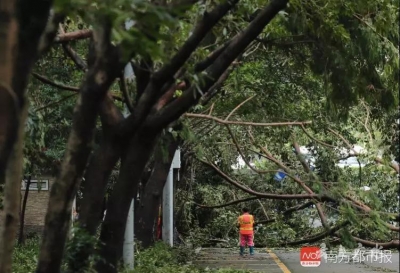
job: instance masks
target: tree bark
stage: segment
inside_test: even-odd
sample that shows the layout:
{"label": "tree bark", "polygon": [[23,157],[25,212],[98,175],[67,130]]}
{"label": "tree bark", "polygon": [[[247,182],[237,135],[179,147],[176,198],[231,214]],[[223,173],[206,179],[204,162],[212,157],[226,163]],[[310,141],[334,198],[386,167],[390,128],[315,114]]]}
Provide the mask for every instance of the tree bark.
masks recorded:
{"label": "tree bark", "polygon": [[6,168],[6,180],[4,194],[4,209],[5,219],[0,231],[0,272],[4,272],[6,273],[11,272],[12,259],[12,255],[15,239],[17,232],[17,226],[19,221],[20,205],[20,200],[22,176],[23,152],[23,145],[25,122],[28,112],[28,108],[25,103],[19,114],[15,123],[18,125],[18,130],[16,133],[15,141],[10,155],[8,159],[8,164]]}
{"label": "tree bark", "polygon": [[67,148],[60,173],[57,178],[51,189],[48,207],[45,222],[45,227],[37,269],[36,273],[59,273],[67,235],[69,227],[72,203],[75,196],[85,169],[92,148],[92,144],[97,115],[101,104],[105,97],[107,91],[121,70],[118,60],[119,58],[114,46],[111,45],[110,40],[111,26],[107,18],[103,18],[104,20],[102,27],[97,28],[94,36],[97,39],[94,44],[93,64],[90,68],[82,85],[80,95],[74,110],[73,125],[67,144]]}
{"label": "tree bark", "polygon": [[18,177],[18,172],[12,178],[12,169],[18,170],[16,166],[11,165],[19,163],[17,159],[19,155],[12,155],[13,150],[17,153],[18,136],[21,118],[19,103],[18,99],[12,87],[12,82],[17,41],[18,32],[15,6],[16,8],[16,1],[0,1],[0,36],[0,184],[5,184],[4,193],[4,215],[0,227],[0,272],[6,273],[11,272],[12,262],[12,254],[17,227],[19,212],[19,196],[20,192],[17,192],[18,186],[13,178]]}
{"label": "tree bark", "polygon": [[30,174],[26,182],[26,188],[24,194],[21,210],[20,217],[20,225],[19,232],[18,243],[19,245],[23,245],[25,241],[24,230],[24,225],[26,206],[29,194],[29,190],[31,183],[31,176]]}
{"label": "tree bark", "polygon": [[141,175],[151,155],[155,145],[158,134],[153,132],[148,132],[142,130],[130,141],[128,151],[121,164],[120,174],[117,182],[110,197],[107,208],[107,212],[101,229],[100,240],[102,244],[100,251],[101,260],[97,263],[96,268],[97,272],[101,273],[106,272],[116,272],[118,263],[122,256],[122,251],[126,221],[131,201],[134,196],[136,196]]}
{"label": "tree bark", "polygon": [[167,143],[167,159],[162,151],[163,147],[158,147],[155,153],[155,164],[150,177],[144,188],[144,192],[141,197],[139,206],[135,211],[135,236],[141,243],[142,247],[146,248],[150,246],[154,243],[154,228],[157,223],[160,201],[161,203],[163,190],[175,152],[178,146],[178,141],[173,139],[172,135],[168,134],[165,138]]}
{"label": "tree bark", "polygon": [[[278,13],[285,8],[289,0],[272,0],[256,17],[249,25],[246,29],[235,36],[226,48],[206,71],[207,72],[207,76],[199,87],[205,94],[212,86],[228,68],[232,63],[263,30]],[[163,128],[173,121],[177,119],[191,107],[197,103],[201,97],[195,85],[185,90],[185,91],[181,96],[147,119],[145,123],[153,128]]]}
{"label": "tree bark", "polygon": [[[102,210],[102,206],[99,206],[103,201],[110,175],[121,154],[121,144],[112,134],[114,127],[121,121],[123,117],[110,98],[106,98],[101,107],[100,112],[103,128],[103,139],[98,149],[96,150],[91,159],[85,174],[85,179],[83,191],[83,198],[80,205],[80,213],[78,221],[79,226],[85,230],[88,236],[94,236],[101,219]],[[81,242],[81,248],[75,252],[72,258],[68,262],[68,268],[69,272],[83,272],[88,265],[88,258],[93,250],[93,246],[89,244],[84,246]]]}

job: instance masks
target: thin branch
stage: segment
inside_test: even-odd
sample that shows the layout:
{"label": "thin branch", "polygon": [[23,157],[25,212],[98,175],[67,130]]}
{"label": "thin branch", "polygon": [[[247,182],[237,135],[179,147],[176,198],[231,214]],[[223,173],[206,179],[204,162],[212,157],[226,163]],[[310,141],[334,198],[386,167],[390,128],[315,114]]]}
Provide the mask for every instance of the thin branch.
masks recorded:
{"label": "thin branch", "polygon": [[309,134],[306,129],[303,125],[300,125],[300,126],[303,131],[309,138],[322,145],[330,148],[335,148],[335,146],[331,145],[317,139]]}
{"label": "thin branch", "polygon": [[228,120],[234,113],[236,111],[247,102],[256,96],[254,95],[250,97],[245,100],[233,109],[225,119],[225,121],[229,121]]}
{"label": "thin branch", "polygon": [[34,111],[37,112],[53,106],[56,105],[57,105],[62,102],[67,100],[79,94],[77,93],[73,93],[75,94],[72,94],[61,99],[54,102],[52,102],[46,105],[35,109]]}
{"label": "thin branch", "polygon": [[[79,92],[79,87],[70,86],[59,83],[52,81],[46,77],[34,72],[32,72],[32,75],[37,79],[44,83],[54,87],[60,89],[68,91]],[[112,97],[114,99],[120,101],[125,101],[120,97],[118,96],[113,94]]]}
{"label": "thin branch", "polygon": [[266,123],[249,122],[241,121],[230,121],[221,119],[213,116],[201,114],[188,113],[184,114],[185,117],[194,118],[199,118],[212,120],[218,123],[226,125],[232,124],[231,125],[255,126],[265,127],[270,126],[287,126],[291,125],[293,126],[297,125],[299,126],[305,124],[309,124],[313,123],[311,121],[299,122],[286,122]]}
{"label": "thin branch", "polygon": [[[376,34],[382,39],[387,42],[391,44],[393,48],[397,48],[397,46],[396,46],[386,37],[385,37],[381,34],[371,25],[355,14],[353,16],[368,27]],[[396,50],[397,55],[399,54],[398,50]]]}
{"label": "thin branch", "polygon": [[211,115],[213,111],[215,103],[212,103],[211,108],[210,106],[210,110],[208,114],[209,115]]}
{"label": "thin branch", "polygon": [[125,79],[123,75],[121,75],[120,78],[119,83],[120,89],[123,95],[125,103],[130,113],[133,113],[134,109],[128,93],[126,80]]}
{"label": "thin branch", "polygon": [[226,125],[226,127],[230,136],[231,136],[232,140],[234,143],[238,152],[248,167],[252,170],[257,173],[262,174],[273,172],[278,172],[275,170],[259,170],[253,167],[247,159],[247,158],[244,154],[235,136],[229,126],[230,125]]}
{"label": "thin branch", "polygon": [[70,86],[55,82],[56,81],[51,81],[51,80],[37,73],[33,72],[32,71],[32,75],[37,79],[44,83],[57,88],[69,91],[79,92],[79,87]]}

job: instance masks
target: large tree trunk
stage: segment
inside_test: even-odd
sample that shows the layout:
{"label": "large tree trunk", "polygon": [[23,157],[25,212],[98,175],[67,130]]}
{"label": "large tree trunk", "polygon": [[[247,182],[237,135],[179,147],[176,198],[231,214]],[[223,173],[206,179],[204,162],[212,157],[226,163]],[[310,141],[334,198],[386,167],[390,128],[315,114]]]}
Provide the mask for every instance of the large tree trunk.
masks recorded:
{"label": "large tree trunk", "polygon": [[26,187],[23,199],[22,204],[20,215],[20,226],[19,230],[18,243],[19,245],[23,245],[25,241],[24,230],[24,225],[26,206],[29,194],[29,191],[31,183],[31,176],[30,174],[26,182]]}
{"label": "large tree trunk", "polygon": [[[80,204],[80,211],[78,223],[81,228],[83,228],[88,236],[94,236],[100,222],[103,208],[100,204],[104,203],[104,196],[106,192],[109,178],[113,169],[120,157],[121,153],[121,142],[113,136],[113,128],[124,118],[110,98],[106,98],[102,104],[100,112],[103,128],[103,139],[99,147],[92,156],[85,174],[85,181],[83,184],[83,198]],[[68,262],[68,272],[82,272],[88,267],[88,257],[92,254],[93,246],[89,242],[86,246],[79,242],[80,248],[75,250],[74,254]],[[72,239],[81,240],[77,236]]]}
{"label": "large tree trunk", "polygon": [[102,245],[100,249],[100,255],[104,260],[99,261],[96,266],[97,272],[116,272],[116,267],[122,256],[122,251],[126,221],[131,201],[134,196],[136,196],[141,175],[151,155],[155,145],[158,134],[153,132],[149,133],[144,130],[140,130],[138,134],[131,140],[127,154],[122,160],[119,178],[114,188],[108,203],[106,216],[102,226],[100,238]]}
{"label": "large tree trunk", "polygon": [[18,177],[18,166],[20,169],[22,165],[14,166],[11,164],[19,164],[18,159],[19,153],[12,155],[12,152],[19,152],[14,149],[19,147],[15,144],[23,144],[18,141],[21,130],[18,131],[22,117],[18,99],[12,87],[13,74],[18,32],[15,14],[16,1],[0,1],[0,14],[1,18],[0,23],[0,186],[5,184],[4,195],[4,216],[1,222],[0,231],[0,272],[6,273],[11,272],[12,253],[19,215],[19,197],[20,183],[16,184]]}
{"label": "large tree trunk", "polygon": [[105,19],[104,26],[96,28],[96,40],[94,43],[94,50],[91,59],[92,64],[80,89],[80,95],[74,110],[73,126],[68,141],[66,151],[60,173],[57,178],[51,189],[48,207],[45,222],[45,227],[37,269],[36,273],[59,273],[65,244],[69,227],[72,203],[77,191],[91,151],[95,125],[100,105],[104,99],[109,88],[119,73],[120,67],[118,61],[119,58],[115,49],[110,43],[110,37],[111,27]]}
{"label": "large tree trunk", "polygon": [[178,145],[178,141],[173,139],[172,135],[169,134],[165,137],[167,146],[167,154],[163,153],[163,147],[158,147],[155,154],[155,164],[150,177],[146,184],[138,206],[135,211],[135,236],[144,248],[151,246],[154,241],[154,228],[157,222],[159,207],[162,197],[163,188],[166,181],[173,158]]}
{"label": "large tree trunk", "polygon": [[25,120],[27,116],[27,105],[24,105],[17,118],[16,124],[18,125],[18,129],[14,145],[9,158],[6,173],[6,180],[4,194],[4,212],[5,217],[3,225],[0,232],[0,272],[11,272],[12,255],[15,239],[17,233],[20,209],[20,200],[22,176],[23,152],[23,144],[25,124]]}

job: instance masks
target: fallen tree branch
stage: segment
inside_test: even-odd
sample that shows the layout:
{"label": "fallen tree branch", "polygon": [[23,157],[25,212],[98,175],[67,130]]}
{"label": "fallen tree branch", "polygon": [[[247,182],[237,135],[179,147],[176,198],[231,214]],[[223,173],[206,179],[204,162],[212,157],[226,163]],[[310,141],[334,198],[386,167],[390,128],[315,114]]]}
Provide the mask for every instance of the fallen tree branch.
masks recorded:
{"label": "fallen tree branch", "polygon": [[382,247],[382,249],[386,249],[395,248],[400,249],[400,245],[399,240],[393,240],[389,242],[375,242],[363,239],[353,236],[352,237],[356,242],[360,243],[364,246],[369,247]]}
{"label": "fallen tree branch", "polygon": [[345,221],[332,228],[323,232],[317,234],[311,237],[310,237],[296,241],[282,243],[281,246],[291,246],[309,243],[313,243],[325,238],[333,234],[343,227],[349,224],[349,221]]}
{"label": "fallen tree branch", "polygon": [[[349,141],[345,139],[342,135],[332,129],[328,128],[329,133],[330,132],[341,139],[353,153],[354,156],[358,156],[361,154],[359,153],[358,153],[350,143]],[[392,162],[389,164],[388,165],[399,174],[400,170],[399,164],[395,162]],[[374,161],[377,163],[385,165],[385,162],[380,158],[375,156]]]}
{"label": "fallen tree branch", "polygon": [[250,194],[258,197],[262,197],[272,199],[313,199],[321,201],[327,201],[336,202],[336,200],[326,195],[310,194],[279,194],[265,193],[257,192],[246,187],[231,178],[223,172],[216,166],[213,164],[206,161],[200,160],[199,161],[201,162],[207,166],[208,166],[214,169],[220,177],[221,177],[226,181],[238,188]]}
{"label": "fallen tree branch", "polygon": [[[296,153],[296,155],[306,173],[311,174],[313,174],[310,167],[301,154],[300,148],[298,143],[297,142],[294,133],[292,135],[293,145],[295,149]],[[316,207],[321,220],[323,226],[328,230],[329,228],[329,226],[326,215],[325,216],[324,210],[321,204],[317,202]],[[313,191],[308,191],[306,187],[303,186],[304,189],[310,193],[312,192],[313,194]]]}
{"label": "fallen tree branch", "polygon": [[[310,201],[300,205],[294,206],[288,209],[281,213],[285,216],[287,216],[293,213],[293,212],[301,210],[309,207],[313,205],[315,203],[312,201]],[[277,220],[276,218],[272,218],[272,219],[263,220],[259,221],[256,222],[256,225],[263,224],[271,223],[276,221]]]}
{"label": "fallen tree branch", "polygon": [[[349,196],[344,196],[344,198],[352,202],[349,203],[354,206],[353,204],[355,204],[355,207],[369,214],[369,213],[373,212],[372,208],[371,208],[368,206],[359,201],[358,201],[353,198]],[[391,230],[394,231],[398,232],[400,231],[400,227],[397,227],[388,223],[385,223],[385,226]]]}

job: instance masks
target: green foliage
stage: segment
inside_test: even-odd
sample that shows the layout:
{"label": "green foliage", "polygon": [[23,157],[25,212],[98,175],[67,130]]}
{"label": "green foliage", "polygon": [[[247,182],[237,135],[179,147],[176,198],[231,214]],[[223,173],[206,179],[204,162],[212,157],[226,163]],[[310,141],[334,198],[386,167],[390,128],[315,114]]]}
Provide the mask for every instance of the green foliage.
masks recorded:
{"label": "green foliage", "polygon": [[39,251],[39,237],[34,237],[26,240],[24,245],[16,245],[13,252],[13,272],[18,273],[30,273],[35,271],[37,263],[37,259]]}
{"label": "green foliage", "polygon": [[216,273],[244,273],[248,272],[243,270],[223,269],[213,269],[209,270],[197,268],[189,263],[195,256],[192,250],[185,248],[171,248],[163,243],[159,242],[150,248],[139,252],[135,258],[135,266],[134,270],[124,270],[123,273],[145,273],[149,272],[164,273],[173,273],[177,272],[182,273],[203,273],[207,272]]}
{"label": "green foliage", "polygon": [[[194,256],[194,252],[190,249],[182,247],[183,248],[171,248],[163,243],[156,243],[155,246],[145,250],[140,250],[135,257],[135,267],[134,271],[121,269],[120,273],[145,273],[149,272],[170,273],[178,272],[181,273],[203,273],[207,272],[214,273],[244,273],[248,272],[243,270],[223,269],[214,269],[210,270],[200,269],[192,265],[189,265]],[[37,264],[37,258],[39,251],[39,237],[34,237],[26,240],[25,244],[21,246],[17,245],[14,250],[13,255],[13,272],[18,273],[29,273],[34,272]],[[77,239],[74,245],[69,244],[67,251],[68,252],[74,251],[74,248],[87,243],[91,243],[92,239],[86,236],[79,230],[75,228],[75,235]],[[86,272],[91,272],[90,270]]]}
{"label": "green foliage", "polygon": [[73,272],[80,272],[81,265],[74,259],[76,257],[76,253],[78,253],[84,249],[95,249],[94,254],[89,257],[89,265],[88,273],[95,270],[91,267],[94,263],[100,259],[100,258],[96,252],[97,248],[97,241],[95,236],[91,236],[83,229],[76,225],[74,225],[71,231],[73,236],[67,243],[65,252],[64,257],[64,262],[65,266],[68,264]]}

